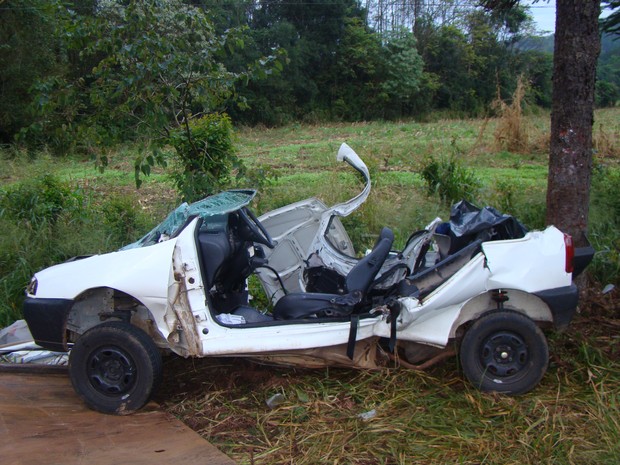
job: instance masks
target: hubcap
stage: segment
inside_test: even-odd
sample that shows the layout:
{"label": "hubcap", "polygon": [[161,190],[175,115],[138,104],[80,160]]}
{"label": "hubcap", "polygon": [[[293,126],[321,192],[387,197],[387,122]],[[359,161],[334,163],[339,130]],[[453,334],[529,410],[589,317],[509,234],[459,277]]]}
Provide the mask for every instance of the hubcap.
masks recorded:
{"label": "hubcap", "polygon": [[94,388],[103,394],[115,396],[120,396],[126,393],[132,388],[135,383],[136,377],[136,368],[134,363],[127,353],[116,347],[104,347],[96,350],[89,358],[87,368],[87,375]]}
{"label": "hubcap", "polygon": [[495,376],[502,377],[506,377],[514,375],[524,368],[527,364],[529,360],[529,353],[525,342],[522,337],[517,334],[507,331],[501,331],[493,334],[484,341],[481,347],[480,360],[485,370]]}

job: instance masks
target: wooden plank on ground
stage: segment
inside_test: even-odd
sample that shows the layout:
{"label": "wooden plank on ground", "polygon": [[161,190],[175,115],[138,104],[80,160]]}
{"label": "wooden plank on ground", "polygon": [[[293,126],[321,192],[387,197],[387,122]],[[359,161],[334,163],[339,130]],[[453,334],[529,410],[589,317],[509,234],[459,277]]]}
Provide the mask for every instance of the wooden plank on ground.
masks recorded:
{"label": "wooden plank on ground", "polygon": [[66,374],[30,374],[0,373],[0,464],[5,465],[75,465],[79,464],[114,465],[129,464],[134,465],[185,464],[234,465],[235,462],[178,420],[158,409],[156,404],[150,403],[142,410],[132,415],[124,416],[104,415],[88,409],[74,392]]}

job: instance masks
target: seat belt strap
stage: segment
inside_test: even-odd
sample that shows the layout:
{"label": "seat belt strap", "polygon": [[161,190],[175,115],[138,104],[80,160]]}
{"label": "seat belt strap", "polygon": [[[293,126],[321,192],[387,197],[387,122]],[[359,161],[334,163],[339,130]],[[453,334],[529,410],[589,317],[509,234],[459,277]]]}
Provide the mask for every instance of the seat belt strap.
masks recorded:
{"label": "seat belt strap", "polygon": [[351,317],[349,336],[347,347],[347,355],[350,360],[354,360],[353,359],[355,348],[359,319],[359,315],[355,314],[352,314]]}
{"label": "seat belt strap", "polygon": [[389,346],[388,346],[391,353],[394,353],[395,348],[396,344],[397,326],[397,320],[400,313],[401,308],[401,304],[398,302],[396,302],[390,306],[389,305],[390,311],[390,319],[391,317],[390,323],[391,329],[390,333]]}

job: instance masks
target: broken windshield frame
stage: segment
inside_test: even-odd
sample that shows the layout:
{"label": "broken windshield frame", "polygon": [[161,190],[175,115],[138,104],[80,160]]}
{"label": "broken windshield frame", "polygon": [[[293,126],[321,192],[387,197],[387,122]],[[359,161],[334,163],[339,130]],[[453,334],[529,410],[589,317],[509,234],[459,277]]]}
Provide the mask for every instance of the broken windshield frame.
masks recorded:
{"label": "broken windshield frame", "polygon": [[165,220],[158,225],[137,241],[123,247],[119,250],[125,250],[142,247],[146,247],[169,239],[178,235],[188,223],[188,220],[198,216],[204,219],[215,216],[220,216],[237,210],[248,205],[256,195],[256,190],[232,190],[213,195],[191,204],[185,202],[180,205],[167,216]]}

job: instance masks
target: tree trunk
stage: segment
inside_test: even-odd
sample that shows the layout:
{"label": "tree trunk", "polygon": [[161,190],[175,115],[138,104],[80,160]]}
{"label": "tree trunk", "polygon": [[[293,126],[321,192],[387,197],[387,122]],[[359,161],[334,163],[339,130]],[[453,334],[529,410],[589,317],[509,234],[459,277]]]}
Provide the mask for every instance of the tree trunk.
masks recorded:
{"label": "tree trunk", "polygon": [[592,164],[592,134],[596,68],[600,47],[598,20],[600,12],[600,0],[556,0],[556,20],[550,150],[547,198],[547,224],[552,224],[574,237],[576,245],[584,245],[587,231],[590,187]]}

